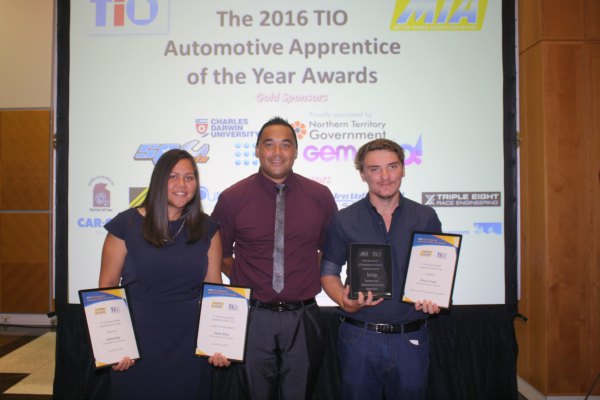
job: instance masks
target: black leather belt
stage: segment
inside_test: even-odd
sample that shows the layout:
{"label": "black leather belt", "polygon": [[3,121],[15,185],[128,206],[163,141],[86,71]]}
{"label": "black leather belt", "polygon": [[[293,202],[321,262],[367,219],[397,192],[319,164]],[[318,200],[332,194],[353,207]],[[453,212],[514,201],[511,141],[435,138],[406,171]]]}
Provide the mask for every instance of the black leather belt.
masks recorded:
{"label": "black leather belt", "polygon": [[382,323],[368,323],[354,319],[345,316],[341,316],[340,319],[344,322],[363,328],[374,331],[378,333],[385,333],[389,334],[398,333],[407,333],[417,331],[427,321],[424,319],[416,320],[405,324],[397,325]]}
{"label": "black leather belt", "polygon": [[285,302],[267,303],[261,302],[257,300],[251,300],[250,303],[251,307],[266,309],[273,311],[281,312],[286,311],[294,311],[315,303],[315,298],[311,298],[311,299],[303,301],[295,302]]}

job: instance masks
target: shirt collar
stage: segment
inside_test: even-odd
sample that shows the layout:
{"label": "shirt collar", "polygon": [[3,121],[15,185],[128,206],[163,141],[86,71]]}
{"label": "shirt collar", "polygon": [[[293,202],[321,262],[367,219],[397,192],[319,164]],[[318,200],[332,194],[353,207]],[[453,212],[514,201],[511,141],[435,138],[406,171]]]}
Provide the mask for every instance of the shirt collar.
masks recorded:
{"label": "shirt collar", "polygon": [[[276,190],[276,183],[265,176],[259,170],[257,174],[257,180],[262,187],[270,193]],[[286,184],[286,192],[295,186],[296,182],[296,177],[293,171],[286,178],[282,183]]]}
{"label": "shirt collar", "polygon": [[[362,200],[367,208],[373,211],[374,213],[379,214],[377,211],[376,207],[372,204],[370,200],[369,193],[367,193],[367,194]],[[400,211],[403,207],[404,203],[403,201],[404,197],[401,192],[400,194],[399,203],[397,207],[394,210],[392,214],[393,215]]]}

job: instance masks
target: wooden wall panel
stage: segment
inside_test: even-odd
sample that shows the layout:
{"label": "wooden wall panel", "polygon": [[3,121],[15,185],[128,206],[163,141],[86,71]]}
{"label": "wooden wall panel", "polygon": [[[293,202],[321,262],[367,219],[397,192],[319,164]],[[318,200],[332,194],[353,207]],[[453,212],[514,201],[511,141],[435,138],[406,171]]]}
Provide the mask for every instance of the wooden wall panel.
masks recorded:
{"label": "wooden wall panel", "polygon": [[49,209],[50,187],[50,145],[51,141],[50,122],[50,112],[46,110],[36,110],[34,111],[0,111],[0,210],[45,210]]}
{"label": "wooden wall panel", "polygon": [[596,0],[586,0],[585,3],[585,36],[587,40],[600,40],[600,1]]}
{"label": "wooden wall panel", "polygon": [[0,311],[8,313],[48,313],[49,309],[49,290],[51,279],[49,271],[50,263],[50,223],[48,214],[20,214],[0,214]]}
{"label": "wooden wall panel", "polygon": [[584,60],[584,47],[582,42],[549,42],[543,44],[545,145],[543,150],[546,154],[548,259],[547,265],[548,289],[547,304],[553,315],[547,322],[548,366],[548,394],[568,394],[585,393],[586,389],[582,378],[589,370],[590,362],[588,348],[590,322],[587,308],[581,305],[590,303],[591,295],[589,282],[591,239],[587,234],[590,226],[589,221],[585,216],[590,214],[588,199],[589,191],[585,179],[589,166],[585,154],[587,146],[585,128],[585,120],[589,114],[589,106],[586,102],[586,70]]}
{"label": "wooden wall panel", "polygon": [[541,24],[541,36],[543,40],[581,40],[584,36],[584,24],[582,23],[584,19],[585,2],[589,0],[573,0],[565,1],[547,0],[541,2],[540,12]]}
{"label": "wooden wall panel", "polygon": [[520,51],[523,52],[537,43],[541,40],[540,0],[530,0],[526,1],[518,1],[518,33],[519,31],[518,43]]}
{"label": "wooden wall panel", "polygon": [[[590,104],[591,111],[589,121],[585,128],[587,136],[587,156],[590,167],[587,173],[586,183],[590,189],[589,207],[591,214],[587,218],[591,223],[591,230],[586,234],[592,238],[593,247],[590,260],[591,268],[589,275],[590,288],[592,295],[589,308],[590,332],[588,339],[589,346],[590,367],[587,373],[586,386],[590,387],[600,372],[600,249],[600,43],[594,43],[585,46],[587,68],[589,72]],[[600,2],[596,2],[596,9],[597,13],[596,26],[600,26]],[[600,395],[600,387],[598,383],[594,395]]]}
{"label": "wooden wall panel", "polygon": [[49,110],[0,110],[0,313],[46,313],[52,310],[50,290],[52,279],[51,272],[51,227],[52,208],[50,199],[52,191],[51,169],[51,123]]}
{"label": "wooden wall panel", "polygon": [[541,41],[556,40],[567,41],[589,39],[600,36],[600,29],[598,21],[600,21],[600,3],[596,0],[572,0],[568,1],[552,0],[522,0],[518,2],[519,47],[522,51]]}
{"label": "wooden wall panel", "polygon": [[[50,311],[48,307],[49,289],[50,276],[48,272],[48,262],[42,263],[2,263],[0,270],[0,280],[2,283],[2,289],[0,293],[0,306],[3,313],[40,313],[44,314]],[[45,285],[40,285],[40,283],[45,283]]]}
{"label": "wooden wall panel", "polygon": [[[600,2],[593,4],[589,1],[561,2],[540,0],[531,2],[519,2],[520,57],[521,203],[522,295],[518,310],[529,318],[528,322],[517,321],[515,325],[519,345],[518,374],[543,394],[551,396],[585,395],[600,371],[600,44],[588,39],[599,32]],[[600,395],[600,386],[592,394]],[[556,26],[564,20],[566,27]]]}
{"label": "wooden wall panel", "polygon": [[548,313],[546,307],[546,273],[545,266],[547,261],[546,218],[547,214],[545,193],[546,189],[545,153],[539,150],[545,147],[543,108],[543,102],[539,101],[543,88],[543,67],[541,46],[537,45],[520,57],[520,124],[521,144],[520,148],[521,170],[520,182],[521,200],[521,300],[519,306],[520,312],[528,318],[527,322],[518,320],[515,325],[519,345],[518,374],[539,390],[545,391],[547,386],[546,326]]}

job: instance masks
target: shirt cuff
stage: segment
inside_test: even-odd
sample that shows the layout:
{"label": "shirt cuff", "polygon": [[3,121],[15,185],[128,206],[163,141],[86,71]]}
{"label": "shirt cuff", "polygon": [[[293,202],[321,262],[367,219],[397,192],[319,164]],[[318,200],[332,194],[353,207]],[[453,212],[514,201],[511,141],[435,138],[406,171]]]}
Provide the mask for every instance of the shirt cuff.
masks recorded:
{"label": "shirt cuff", "polygon": [[330,261],[322,259],[321,261],[320,270],[320,274],[321,276],[332,275],[339,277],[342,269],[342,266],[334,263]]}

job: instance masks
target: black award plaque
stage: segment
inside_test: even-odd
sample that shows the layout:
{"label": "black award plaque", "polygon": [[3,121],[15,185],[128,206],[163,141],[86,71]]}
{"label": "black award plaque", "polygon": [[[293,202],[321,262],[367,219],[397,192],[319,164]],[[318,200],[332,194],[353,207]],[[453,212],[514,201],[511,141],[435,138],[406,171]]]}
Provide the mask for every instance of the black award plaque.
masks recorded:
{"label": "black award plaque", "polygon": [[379,244],[350,244],[347,271],[347,275],[350,286],[349,298],[357,300],[359,292],[363,292],[365,299],[370,290],[373,294],[374,298],[392,298],[392,275],[391,246]]}

